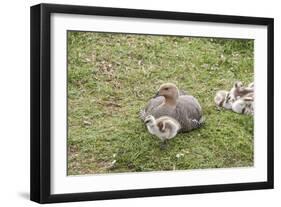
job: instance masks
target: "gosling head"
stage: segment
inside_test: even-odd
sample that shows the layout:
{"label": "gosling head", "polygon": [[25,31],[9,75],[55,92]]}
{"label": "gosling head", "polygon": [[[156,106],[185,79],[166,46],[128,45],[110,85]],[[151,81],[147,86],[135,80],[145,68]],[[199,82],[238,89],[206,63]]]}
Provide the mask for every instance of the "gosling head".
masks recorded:
{"label": "gosling head", "polygon": [[147,125],[151,125],[155,124],[155,120],[154,116],[150,115],[149,115],[145,118],[144,123]]}
{"label": "gosling head", "polygon": [[237,81],[235,82],[233,87],[238,88],[242,88],[243,87],[243,83],[241,81]]}
{"label": "gosling head", "polygon": [[229,93],[229,99],[230,97],[231,101],[235,101],[238,97],[239,99],[241,89],[243,88],[243,83],[240,81],[236,81],[231,89]]}
{"label": "gosling head", "polygon": [[179,96],[179,91],[176,85],[172,83],[164,83],[166,84],[162,84],[159,89],[155,96],[155,97],[159,96],[163,96],[167,99],[171,99],[176,100]]}
{"label": "gosling head", "polygon": [[222,106],[227,109],[231,109],[232,108],[232,104],[234,101],[230,93],[228,91],[227,93],[224,100],[223,99]]}

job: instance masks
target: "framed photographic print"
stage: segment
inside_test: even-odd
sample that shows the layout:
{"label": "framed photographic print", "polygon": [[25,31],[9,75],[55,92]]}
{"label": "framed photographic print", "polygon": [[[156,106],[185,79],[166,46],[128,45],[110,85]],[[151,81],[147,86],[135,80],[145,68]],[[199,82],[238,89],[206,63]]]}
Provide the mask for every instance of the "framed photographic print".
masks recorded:
{"label": "framed photographic print", "polygon": [[94,200],[232,191],[273,188],[273,23],[271,18],[250,17],[112,8],[46,4],[31,6],[31,200],[42,203]]}

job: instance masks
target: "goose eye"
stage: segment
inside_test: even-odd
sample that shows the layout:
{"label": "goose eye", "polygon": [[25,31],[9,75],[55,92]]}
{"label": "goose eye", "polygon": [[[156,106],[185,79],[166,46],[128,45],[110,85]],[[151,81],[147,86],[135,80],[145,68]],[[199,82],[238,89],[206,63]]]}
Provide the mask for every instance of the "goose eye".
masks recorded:
{"label": "goose eye", "polygon": [[164,90],[168,90],[170,88],[164,88]]}

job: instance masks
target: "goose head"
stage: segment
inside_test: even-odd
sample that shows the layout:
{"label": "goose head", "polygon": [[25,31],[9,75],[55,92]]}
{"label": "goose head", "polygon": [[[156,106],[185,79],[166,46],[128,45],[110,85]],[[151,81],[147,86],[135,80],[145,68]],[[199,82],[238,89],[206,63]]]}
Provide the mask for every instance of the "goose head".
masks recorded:
{"label": "goose head", "polygon": [[167,99],[172,100],[177,100],[179,96],[179,91],[176,85],[172,83],[164,83],[166,84],[162,84],[159,89],[155,96],[155,97],[160,96],[164,96],[167,101]]}

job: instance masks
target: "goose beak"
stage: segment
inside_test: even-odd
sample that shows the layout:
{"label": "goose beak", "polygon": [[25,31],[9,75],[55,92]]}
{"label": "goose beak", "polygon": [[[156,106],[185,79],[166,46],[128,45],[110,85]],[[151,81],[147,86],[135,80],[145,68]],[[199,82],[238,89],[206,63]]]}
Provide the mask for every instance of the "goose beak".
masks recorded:
{"label": "goose beak", "polygon": [[159,91],[158,91],[153,98],[155,98],[159,96]]}

